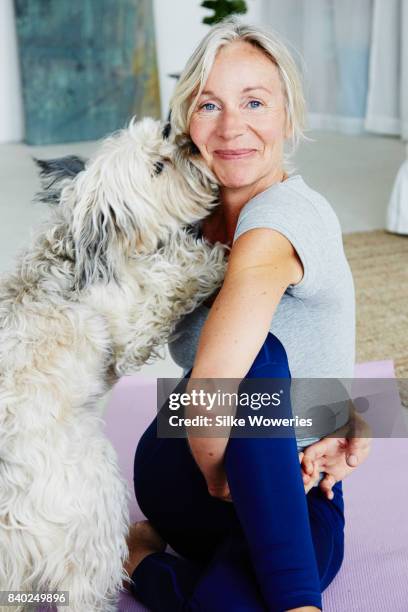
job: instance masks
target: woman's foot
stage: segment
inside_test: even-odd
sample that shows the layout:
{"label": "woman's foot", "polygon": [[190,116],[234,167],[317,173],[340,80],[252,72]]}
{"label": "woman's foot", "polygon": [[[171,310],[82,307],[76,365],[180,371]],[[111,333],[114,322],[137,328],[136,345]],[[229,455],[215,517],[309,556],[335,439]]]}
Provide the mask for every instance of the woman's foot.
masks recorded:
{"label": "woman's foot", "polygon": [[[130,577],[141,561],[148,555],[155,552],[162,552],[166,549],[166,544],[149,522],[145,520],[133,524],[129,528],[129,532],[127,537],[127,541],[129,552],[128,560],[124,563],[124,568]],[[126,589],[130,588],[129,582],[123,582]]]}

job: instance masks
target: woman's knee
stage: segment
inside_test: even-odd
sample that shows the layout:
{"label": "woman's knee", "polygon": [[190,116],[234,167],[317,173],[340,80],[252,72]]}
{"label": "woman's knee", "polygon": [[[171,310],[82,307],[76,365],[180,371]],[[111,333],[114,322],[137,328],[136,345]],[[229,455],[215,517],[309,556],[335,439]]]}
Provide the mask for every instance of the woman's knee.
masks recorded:
{"label": "woman's knee", "polygon": [[224,465],[228,479],[232,481],[235,475],[241,480],[250,479],[260,482],[264,476],[266,478],[283,480],[288,477],[292,469],[300,470],[297,447],[295,438],[283,438],[272,437],[268,438],[230,438],[227,445],[224,458]]}
{"label": "woman's knee", "polygon": [[268,377],[272,375],[278,378],[290,378],[290,373],[288,359],[286,351],[283,345],[276,336],[269,332],[252,365],[247,375],[248,378],[266,376]]}

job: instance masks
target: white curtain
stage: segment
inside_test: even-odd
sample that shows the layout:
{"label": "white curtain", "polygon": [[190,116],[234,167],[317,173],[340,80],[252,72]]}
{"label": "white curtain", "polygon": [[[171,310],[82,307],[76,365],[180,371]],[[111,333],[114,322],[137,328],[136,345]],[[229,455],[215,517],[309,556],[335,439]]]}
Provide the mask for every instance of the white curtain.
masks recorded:
{"label": "white curtain", "polygon": [[408,3],[404,0],[374,0],[370,62],[369,86],[366,119],[365,125],[367,130],[382,134],[392,134],[401,136],[404,140],[408,140]]}
{"label": "white curtain", "polygon": [[[367,130],[382,134],[395,134],[408,142],[408,0],[374,0],[370,70],[366,120],[365,125]],[[397,175],[392,192],[387,210],[386,227],[390,231],[402,234],[408,234],[408,159],[402,165]]]}
{"label": "white curtain", "polygon": [[373,3],[371,0],[265,0],[264,5],[265,20],[269,27],[274,29],[298,50],[303,61],[299,58],[305,75],[306,93],[309,112],[309,124],[312,128],[336,130],[348,133],[359,133],[363,131],[366,107],[368,82],[368,71]]}
{"label": "white curtain", "polygon": [[[367,131],[400,137],[408,141],[408,0],[264,0],[263,9],[266,23],[286,38],[303,57],[310,127],[352,133]],[[408,234],[408,159],[398,173],[391,196],[387,212],[386,227],[391,231]]]}

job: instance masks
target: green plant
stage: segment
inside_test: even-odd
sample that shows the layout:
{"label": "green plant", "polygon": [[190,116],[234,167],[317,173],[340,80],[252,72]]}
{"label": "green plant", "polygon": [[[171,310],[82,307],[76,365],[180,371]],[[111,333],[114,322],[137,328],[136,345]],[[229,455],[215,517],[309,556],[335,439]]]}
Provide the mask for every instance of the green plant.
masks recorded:
{"label": "green plant", "polygon": [[210,9],[215,12],[212,16],[204,17],[202,21],[204,23],[210,25],[217,23],[232,14],[243,14],[247,12],[246,2],[243,0],[204,0],[201,4],[202,7]]}

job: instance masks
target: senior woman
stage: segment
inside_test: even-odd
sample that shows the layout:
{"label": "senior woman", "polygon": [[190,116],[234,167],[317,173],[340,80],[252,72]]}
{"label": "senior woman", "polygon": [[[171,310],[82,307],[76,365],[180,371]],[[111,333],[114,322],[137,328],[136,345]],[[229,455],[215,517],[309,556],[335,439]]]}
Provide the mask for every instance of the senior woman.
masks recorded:
{"label": "senior woman", "polygon": [[[232,245],[223,286],[211,304],[204,305],[180,322],[178,339],[169,347],[176,361],[185,369],[192,368],[189,389],[197,379],[300,378],[353,378],[355,333],[353,280],[342,247],[341,229],[332,208],[324,198],[307,186],[300,175],[288,176],[284,161],[285,140],[296,144],[302,134],[304,103],[299,77],[290,54],[275,36],[261,29],[227,21],[213,27],[190,58],[180,78],[171,103],[173,132],[181,142],[190,141],[192,154],[201,156],[220,184],[220,204],[202,224],[201,232],[209,241]],[[341,479],[354,469],[345,462],[351,451],[361,462],[368,452],[368,442],[354,439],[352,452],[340,437],[318,441],[306,437],[224,438],[190,436],[186,439],[157,439],[155,420],[140,440],[135,457],[135,491],[141,509],[149,520],[132,526],[129,541],[130,557],[125,567],[132,578],[132,592],[152,611],[196,610],[214,612],[218,610],[285,611],[322,609],[321,593],[333,579],[342,564],[344,518]],[[163,552],[167,542],[180,556]],[[303,480],[298,458],[305,461]],[[327,474],[317,487],[320,470]]]}

